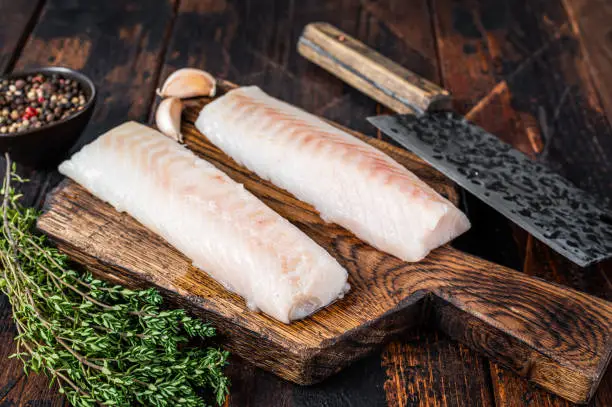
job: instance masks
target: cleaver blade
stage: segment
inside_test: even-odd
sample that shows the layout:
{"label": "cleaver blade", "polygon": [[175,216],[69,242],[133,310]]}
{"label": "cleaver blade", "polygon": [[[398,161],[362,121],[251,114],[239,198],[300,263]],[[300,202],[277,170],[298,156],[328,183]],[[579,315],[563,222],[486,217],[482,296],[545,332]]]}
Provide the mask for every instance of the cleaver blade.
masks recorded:
{"label": "cleaver blade", "polygon": [[481,128],[452,112],[429,112],[419,116],[411,114],[369,117],[368,121],[405,148],[413,152],[442,173],[527,231],[557,252],[580,266],[584,267],[612,256],[612,213],[586,192],[574,186],[571,182],[530,158]]}

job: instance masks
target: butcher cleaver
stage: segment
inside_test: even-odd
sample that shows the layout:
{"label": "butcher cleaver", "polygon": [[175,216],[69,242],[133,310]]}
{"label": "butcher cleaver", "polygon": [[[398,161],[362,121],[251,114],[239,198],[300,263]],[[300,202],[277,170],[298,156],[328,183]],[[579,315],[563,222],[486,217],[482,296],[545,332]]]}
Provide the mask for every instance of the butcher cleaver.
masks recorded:
{"label": "butcher cleaver", "polygon": [[298,44],[298,51],[304,56],[398,113],[400,115],[369,117],[369,121],[397,143],[410,150],[441,172],[565,257],[583,267],[612,256],[612,214],[592,197],[562,177],[460,116],[449,111],[451,105],[449,92],[407,70],[336,28],[326,23],[313,23],[306,26]]}

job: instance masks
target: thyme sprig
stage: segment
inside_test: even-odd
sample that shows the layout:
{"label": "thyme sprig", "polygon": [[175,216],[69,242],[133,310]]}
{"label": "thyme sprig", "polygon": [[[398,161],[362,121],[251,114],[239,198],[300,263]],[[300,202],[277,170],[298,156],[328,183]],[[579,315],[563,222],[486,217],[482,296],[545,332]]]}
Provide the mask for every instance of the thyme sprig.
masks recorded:
{"label": "thyme sprig", "polygon": [[[1,268],[0,289],[9,297],[16,326],[18,351],[14,356],[22,361],[26,372],[43,372],[59,385],[59,389],[74,406],[132,406],[137,405],[190,407],[205,405],[204,398],[213,398],[220,405],[228,393],[228,381],[221,371],[227,362],[228,353],[212,346],[188,347],[190,338],[212,338],[215,334],[215,329],[206,323],[190,317],[181,309],[161,310],[162,298],[155,289],[132,290],[96,279],[91,273],[73,270],[66,257],[48,243],[45,236],[33,232],[39,212],[32,208],[23,207],[19,202],[21,196],[11,185],[28,181],[18,176],[6,155],[7,168],[2,190],[0,253]],[[202,397],[196,389],[209,393]]]}

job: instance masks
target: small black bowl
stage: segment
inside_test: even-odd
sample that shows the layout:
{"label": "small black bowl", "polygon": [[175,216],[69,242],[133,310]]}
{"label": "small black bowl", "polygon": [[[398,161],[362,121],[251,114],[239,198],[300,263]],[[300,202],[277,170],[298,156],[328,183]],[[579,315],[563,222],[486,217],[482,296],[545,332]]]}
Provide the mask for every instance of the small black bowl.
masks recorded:
{"label": "small black bowl", "polygon": [[38,128],[18,133],[0,134],[0,151],[3,153],[8,151],[12,160],[27,166],[37,168],[48,168],[56,166],[64,159],[87,125],[93,112],[96,100],[96,88],[92,81],[82,73],[63,67],[46,67],[20,72],[15,72],[0,79],[17,79],[40,73],[46,76],[57,74],[66,79],[75,80],[80,83],[87,101],[82,110],[66,118]]}

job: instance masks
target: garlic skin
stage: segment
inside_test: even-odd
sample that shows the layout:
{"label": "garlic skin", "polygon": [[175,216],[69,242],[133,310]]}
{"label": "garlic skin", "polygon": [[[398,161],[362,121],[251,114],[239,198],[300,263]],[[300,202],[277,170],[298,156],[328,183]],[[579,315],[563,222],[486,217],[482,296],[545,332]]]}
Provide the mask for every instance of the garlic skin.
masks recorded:
{"label": "garlic skin", "polygon": [[178,98],[174,97],[170,97],[162,100],[157,109],[155,117],[157,127],[163,134],[181,143],[183,142],[183,137],[181,133],[181,117],[183,106],[183,102]]}
{"label": "garlic skin", "polygon": [[183,68],[176,71],[169,76],[164,83],[161,89],[156,92],[163,98],[172,97],[181,98],[179,99],[203,96],[212,97],[216,94],[216,81],[214,77],[207,72],[198,69],[190,68]]}

